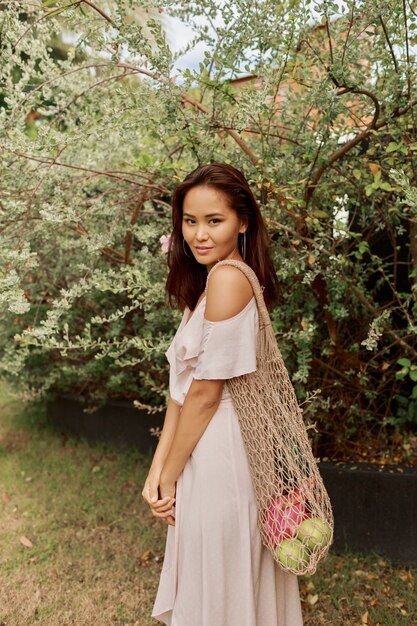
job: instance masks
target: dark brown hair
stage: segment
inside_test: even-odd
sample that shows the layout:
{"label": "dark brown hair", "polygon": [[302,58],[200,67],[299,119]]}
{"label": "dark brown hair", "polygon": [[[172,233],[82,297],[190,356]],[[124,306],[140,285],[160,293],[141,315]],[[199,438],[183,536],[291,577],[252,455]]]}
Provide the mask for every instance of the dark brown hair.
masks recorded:
{"label": "dark brown hair", "polygon": [[[173,307],[179,307],[182,311],[186,305],[193,310],[206,285],[207,267],[196,260],[187,243],[183,242],[182,227],[184,198],[191,188],[204,185],[212,187],[226,195],[230,208],[234,209],[247,226],[246,235],[246,256],[244,260],[255,272],[261,285],[265,287],[263,293],[266,305],[269,309],[279,299],[280,293],[279,284],[268,248],[269,238],[259,207],[246,179],[240,171],[230,165],[221,163],[212,163],[195,168],[175,189],[172,202],[172,213],[173,227],[168,254],[168,262],[169,272],[166,283],[166,288],[169,295],[169,304]],[[240,251],[242,250],[241,235],[239,234],[238,243]]]}

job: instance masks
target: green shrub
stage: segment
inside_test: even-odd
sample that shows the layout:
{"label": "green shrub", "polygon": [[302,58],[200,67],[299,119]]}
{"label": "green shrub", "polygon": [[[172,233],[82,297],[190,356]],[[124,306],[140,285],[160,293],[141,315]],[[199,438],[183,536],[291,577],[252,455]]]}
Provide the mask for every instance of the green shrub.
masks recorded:
{"label": "green shrub", "polygon": [[[339,17],[334,2],[248,2],[230,3],[165,1],[144,3],[139,15],[128,0],[91,4],[59,1],[39,4],[10,1],[1,4],[0,160],[1,194],[0,304],[2,308],[0,344],[0,373],[29,394],[45,396],[72,392],[97,403],[121,396],[152,407],[163,405],[167,396],[167,364],[164,354],[181,314],[168,309],[165,293],[166,261],[159,239],[171,231],[170,198],[175,183],[198,164],[212,160],[231,162],[243,170],[255,189],[268,227],[275,264],[286,302],[270,314],[307,421],[317,423],[321,445],[331,450],[379,429],[415,426],[415,388],[408,377],[397,378],[397,361],[403,357],[416,364],[416,195],[415,191],[417,142],[414,121],[416,68],[412,45],[416,40],[416,19],[398,2],[349,1]],[[167,12],[194,24],[197,42],[204,42],[207,50],[198,68],[178,70],[165,33]],[[234,79],[243,71],[253,75],[243,86]],[[72,33],[72,43],[63,43],[60,32]]]}

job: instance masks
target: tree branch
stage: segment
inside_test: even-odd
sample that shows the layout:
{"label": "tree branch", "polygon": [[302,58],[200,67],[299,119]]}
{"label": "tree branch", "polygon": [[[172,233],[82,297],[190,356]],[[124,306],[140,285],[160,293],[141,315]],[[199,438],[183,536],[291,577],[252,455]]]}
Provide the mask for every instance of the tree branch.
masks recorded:
{"label": "tree branch", "polygon": [[[417,358],[417,352],[414,347],[406,343],[394,330],[390,329],[386,321],[381,320],[381,327],[383,327],[387,334],[395,338],[396,341],[403,347],[405,351],[409,354],[415,359]],[[380,312],[368,301],[357,286],[352,283],[351,282],[350,286],[352,290],[355,294],[359,300],[375,317],[379,316]]]}
{"label": "tree branch", "polygon": [[328,37],[329,47],[330,61],[333,66],[334,60],[333,55],[333,51],[331,37],[329,25],[329,20],[326,12],[326,24],[325,22],[327,37]]}
{"label": "tree branch", "polygon": [[377,98],[373,93],[366,89],[357,89],[345,87],[338,93],[339,96],[349,92],[358,94],[362,94],[368,97],[374,102],[375,108],[374,115],[372,120],[363,131],[339,148],[327,159],[326,163],[322,163],[313,174],[311,181],[307,186],[304,199],[305,205],[303,212],[305,213],[317,185],[321,177],[329,166],[342,157],[365,138],[366,138],[370,130],[375,129],[380,112],[380,106]]}
{"label": "tree branch", "polygon": [[[138,217],[140,211],[145,201],[149,199],[150,195],[148,191],[143,191],[139,196],[135,204],[134,208],[132,212],[130,223],[132,227],[136,224]],[[130,263],[130,257],[133,238],[131,229],[126,233],[126,238],[124,258],[125,264]],[[163,161],[164,162],[172,157],[175,153],[183,148],[183,144],[180,144],[170,151]],[[155,173],[152,179],[155,179],[157,173]]]}
{"label": "tree branch", "polygon": [[[157,190],[164,194],[168,194],[171,192],[165,187],[160,185],[156,185],[152,183],[139,182],[116,174],[117,170],[98,170],[96,169],[73,165],[55,160],[51,160],[44,158],[37,157],[19,152],[18,151],[7,149],[12,153],[24,158],[49,165],[56,165],[58,166],[81,171],[90,172],[98,175],[102,175],[107,177],[112,178],[138,186],[145,187]],[[132,174],[135,176],[139,176],[141,174]]]}
{"label": "tree branch", "polygon": [[393,61],[396,73],[398,73],[399,70],[398,65],[392,45],[392,44],[390,40],[389,35],[387,31],[386,26],[381,15],[379,15],[379,19],[381,23],[385,37],[387,41]]}
{"label": "tree branch", "polygon": [[[21,229],[19,235],[19,246],[21,245],[23,237],[26,227],[29,216],[32,206],[33,200],[37,191],[42,183],[46,175],[46,173],[38,182],[32,192],[28,200],[28,205],[24,215],[22,224]],[[66,146],[58,149],[55,157],[49,161],[48,166],[48,172],[56,162],[59,157],[62,153]]]}
{"label": "tree branch", "polygon": [[101,15],[106,21],[112,25],[113,25],[113,21],[103,10],[98,7],[92,2],[89,0],[80,0],[85,4],[86,4]]}
{"label": "tree branch", "polygon": [[81,4],[82,0],[77,0],[77,1],[59,8],[49,11],[44,15],[42,15],[29,25],[29,27],[27,28],[13,45],[13,47],[15,50],[21,40],[25,37],[28,32],[41,21],[48,18],[53,14],[59,13],[69,8],[75,7]]}
{"label": "tree branch", "polygon": [[70,102],[59,110],[54,118],[48,123],[48,128],[57,123],[67,109],[73,104],[81,97],[96,87],[112,80],[116,81],[126,77],[126,76],[138,74],[134,71],[130,72],[124,72],[123,74],[113,75],[105,78],[91,85],[81,92],[75,95]]}
{"label": "tree branch", "polygon": [[[107,246],[104,246],[101,250],[102,255],[108,257],[112,262],[119,263],[123,263],[124,259],[121,253],[115,249]],[[65,226],[77,233],[81,236],[85,238],[89,238],[89,233],[84,227],[81,222],[74,224],[69,223]]]}
{"label": "tree branch", "polygon": [[404,17],[405,37],[406,46],[407,68],[407,74],[408,98],[412,97],[411,96],[411,90],[410,67],[410,63],[409,42],[409,38],[407,18],[407,9],[405,0],[403,0],[403,13]]}

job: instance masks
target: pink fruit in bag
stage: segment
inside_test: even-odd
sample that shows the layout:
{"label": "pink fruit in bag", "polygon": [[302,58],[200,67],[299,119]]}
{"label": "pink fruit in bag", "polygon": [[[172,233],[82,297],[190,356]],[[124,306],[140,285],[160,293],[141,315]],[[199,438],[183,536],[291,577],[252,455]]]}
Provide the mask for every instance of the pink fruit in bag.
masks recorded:
{"label": "pink fruit in bag", "polygon": [[278,496],[273,499],[265,515],[263,527],[270,541],[274,544],[274,548],[285,539],[293,537],[302,521],[307,517],[304,499],[298,490],[296,490],[287,496]]}

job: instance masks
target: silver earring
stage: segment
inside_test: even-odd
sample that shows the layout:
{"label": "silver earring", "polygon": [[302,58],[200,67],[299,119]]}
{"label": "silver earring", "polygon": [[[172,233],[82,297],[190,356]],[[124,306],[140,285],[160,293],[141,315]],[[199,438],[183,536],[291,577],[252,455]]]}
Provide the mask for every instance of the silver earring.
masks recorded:
{"label": "silver earring", "polygon": [[246,257],[246,231],[242,232],[244,233],[240,233],[243,235],[242,255],[244,260]]}
{"label": "silver earring", "polygon": [[184,252],[187,257],[191,258],[190,255],[188,255],[185,249],[185,240],[184,237],[182,241],[183,247]]}

